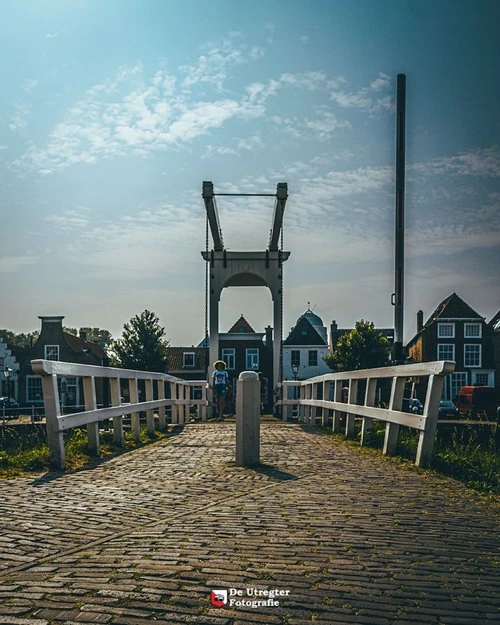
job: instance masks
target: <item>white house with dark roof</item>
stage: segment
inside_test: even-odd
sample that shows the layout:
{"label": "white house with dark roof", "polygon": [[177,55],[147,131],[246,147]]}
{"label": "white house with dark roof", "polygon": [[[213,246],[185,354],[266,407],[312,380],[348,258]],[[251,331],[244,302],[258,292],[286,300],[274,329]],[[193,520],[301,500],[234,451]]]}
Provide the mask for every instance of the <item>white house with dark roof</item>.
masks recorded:
{"label": "white house with dark roof", "polygon": [[[329,352],[327,329],[321,318],[309,309],[297,319],[296,325],[291,330],[288,336],[283,342],[283,379],[291,380],[295,379],[302,380],[327,373],[331,373],[331,369],[326,364],[323,359]],[[297,372],[295,377],[294,368]]]}

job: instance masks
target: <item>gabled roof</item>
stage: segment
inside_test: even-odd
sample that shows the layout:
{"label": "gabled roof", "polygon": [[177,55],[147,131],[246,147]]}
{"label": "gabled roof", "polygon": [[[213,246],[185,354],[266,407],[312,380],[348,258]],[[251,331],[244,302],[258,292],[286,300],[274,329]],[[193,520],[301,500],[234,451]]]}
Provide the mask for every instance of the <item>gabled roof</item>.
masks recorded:
{"label": "gabled roof", "polygon": [[499,310],[489,322],[488,325],[493,328],[494,332],[500,332],[500,312]]}
{"label": "gabled roof", "polygon": [[317,329],[312,325],[307,317],[304,315],[299,318],[295,327],[291,331],[288,337],[283,343],[284,346],[316,345],[321,345],[326,346],[327,344],[323,337],[319,333]]}
{"label": "gabled roof", "polygon": [[64,338],[69,347],[74,351],[78,353],[87,354],[90,352],[94,357],[98,359],[102,359],[107,358],[107,353],[100,347],[96,343],[89,341],[85,341],[79,337],[67,332],[63,331]]}
{"label": "gabled roof", "polygon": [[455,293],[453,293],[440,303],[424,325],[427,326],[433,321],[438,318],[474,318],[483,319],[483,317],[474,310]]}
{"label": "gabled roof", "polygon": [[241,316],[234,324],[229,330],[228,333],[255,333],[255,331],[250,325],[244,317],[242,313]]}

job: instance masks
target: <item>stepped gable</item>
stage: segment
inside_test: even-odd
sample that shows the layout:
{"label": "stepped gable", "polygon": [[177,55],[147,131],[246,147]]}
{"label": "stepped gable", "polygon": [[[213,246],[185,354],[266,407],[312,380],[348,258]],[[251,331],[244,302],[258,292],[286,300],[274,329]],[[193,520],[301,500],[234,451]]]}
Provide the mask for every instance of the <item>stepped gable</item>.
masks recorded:
{"label": "stepped gable", "polygon": [[242,313],[241,316],[232,327],[228,330],[228,334],[233,333],[251,333],[255,334],[255,331],[244,317]]}
{"label": "stepped gable", "polygon": [[474,310],[455,293],[453,293],[440,303],[436,309],[430,316],[425,325],[426,326],[433,322],[436,318],[477,318],[482,320],[484,318]]}

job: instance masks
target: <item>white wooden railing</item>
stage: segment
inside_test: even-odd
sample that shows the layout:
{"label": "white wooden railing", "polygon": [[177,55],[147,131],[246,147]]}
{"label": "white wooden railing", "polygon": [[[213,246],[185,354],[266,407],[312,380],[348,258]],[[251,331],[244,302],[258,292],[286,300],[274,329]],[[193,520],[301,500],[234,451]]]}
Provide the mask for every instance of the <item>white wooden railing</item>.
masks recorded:
{"label": "white wooden railing", "polygon": [[[432,455],[437,425],[439,404],[442,394],[444,377],[454,371],[455,363],[448,361],[438,361],[414,364],[346,372],[327,374],[302,381],[283,381],[282,386],[282,399],[277,402],[282,406],[283,420],[291,417],[294,407],[298,408],[299,420],[308,423],[316,423],[318,412],[323,426],[328,426],[331,418],[333,432],[339,432],[341,428],[341,418],[345,417],[345,435],[350,438],[355,434],[355,418],[362,418],[361,437],[361,444],[365,443],[368,432],[371,428],[374,420],[384,421],[386,424],[383,454],[394,455],[397,446],[400,426],[407,426],[420,431],[415,463],[419,466],[428,466]],[[402,411],[405,387],[408,380],[417,378],[428,382],[422,415]],[[376,406],[377,393],[383,379],[388,381],[384,383],[390,386],[390,400],[387,408]],[[361,382],[365,385],[364,399],[362,403],[358,403],[358,389]],[[299,397],[295,398],[297,386]]]}
{"label": "white wooden railing", "polygon": [[[65,469],[65,455],[63,433],[71,428],[85,426],[87,430],[89,454],[99,456],[99,422],[112,418],[114,439],[117,444],[123,445],[124,441],[123,417],[131,414],[131,435],[137,443],[140,439],[140,412],[146,411],[146,422],[148,434],[153,434],[155,429],[155,409],[158,414],[158,426],[160,430],[167,430],[166,407],[171,407],[171,422],[175,424],[188,422],[190,405],[197,405],[202,420],[206,420],[206,381],[188,381],[166,374],[43,360],[34,360],[30,362],[34,373],[42,376],[42,383],[51,469]],[[71,377],[82,378],[85,411],[62,415],[58,384],[58,378]],[[102,379],[103,384],[109,383],[110,407],[98,408],[96,396],[96,379]],[[194,400],[190,399],[190,386],[200,386],[202,390],[202,399]],[[122,403],[121,383],[124,379],[127,383],[130,403]],[[145,394],[145,401],[139,401],[138,380],[144,380]],[[169,391],[170,398],[166,398],[166,384]]]}

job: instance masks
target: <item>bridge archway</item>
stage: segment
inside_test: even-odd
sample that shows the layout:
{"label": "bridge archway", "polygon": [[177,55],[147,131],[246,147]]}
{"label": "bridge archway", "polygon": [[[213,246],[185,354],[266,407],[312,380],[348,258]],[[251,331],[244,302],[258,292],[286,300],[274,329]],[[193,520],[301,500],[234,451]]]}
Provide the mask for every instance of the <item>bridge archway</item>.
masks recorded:
{"label": "bridge archway", "polygon": [[263,196],[271,196],[276,197],[273,221],[268,248],[263,251],[227,251],[224,246],[219,221],[212,182],[205,181],[202,196],[205,202],[208,222],[212,233],[213,249],[202,252],[202,256],[208,264],[208,308],[210,345],[209,350],[209,380],[213,371],[213,362],[219,358],[219,307],[221,295],[224,288],[237,287],[265,286],[270,290],[273,306],[273,387],[281,380],[281,352],[283,309],[283,264],[289,257],[290,253],[277,248],[282,228],[285,205],[288,196],[286,183],[278,183],[276,194],[249,194]]}

